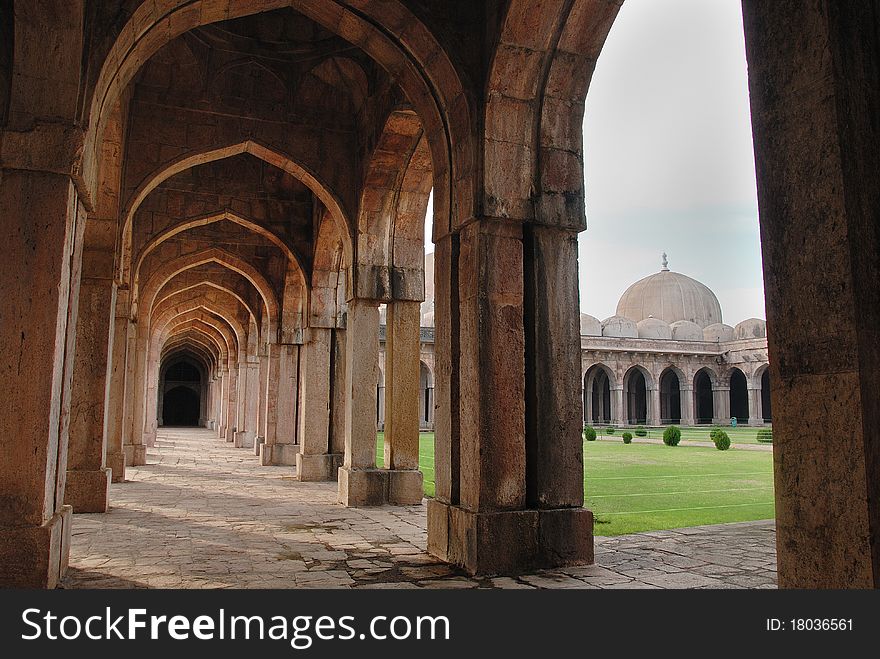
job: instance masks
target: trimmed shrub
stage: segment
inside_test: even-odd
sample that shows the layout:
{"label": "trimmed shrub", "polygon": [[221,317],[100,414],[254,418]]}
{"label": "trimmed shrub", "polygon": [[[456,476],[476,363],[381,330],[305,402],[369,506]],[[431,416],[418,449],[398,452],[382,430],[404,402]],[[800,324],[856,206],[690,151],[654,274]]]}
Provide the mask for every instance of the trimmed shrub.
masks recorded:
{"label": "trimmed shrub", "polygon": [[721,426],[717,425],[714,425],[711,430],[709,436],[712,441],[715,442],[717,437],[720,433],[724,432]]}
{"label": "trimmed shrub", "polygon": [[606,429],[606,433],[609,435],[614,435],[615,431],[615,428],[612,426],[610,426]]}
{"label": "trimmed shrub", "polygon": [[663,433],[663,442],[668,446],[677,446],[681,439],[681,431],[679,427],[674,425],[671,425],[666,428]]}
{"label": "trimmed shrub", "polygon": [[730,449],[731,441],[728,434],[724,430],[720,430],[715,434],[714,441],[715,445],[718,450],[724,451]]}
{"label": "trimmed shrub", "polygon": [[588,441],[595,441],[597,437],[596,429],[591,426],[585,426],[583,431],[585,440]]}
{"label": "trimmed shrub", "polygon": [[648,435],[646,428],[643,426],[637,426],[634,431],[634,434],[639,437],[644,437]]}
{"label": "trimmed shrub", "polygon": [[772,430],[768,428],[763,428],[758,431],[756,437],[757,441],[761,443],[772,443],[773,439],[772,434]]}
{"label": "trimmed shrub", "polygon": [[632,441],[632,437],[633,439],[632,433],[631,433],[627,431],[622,433],[622,437],[623,441],[626,444],[630,444]]}

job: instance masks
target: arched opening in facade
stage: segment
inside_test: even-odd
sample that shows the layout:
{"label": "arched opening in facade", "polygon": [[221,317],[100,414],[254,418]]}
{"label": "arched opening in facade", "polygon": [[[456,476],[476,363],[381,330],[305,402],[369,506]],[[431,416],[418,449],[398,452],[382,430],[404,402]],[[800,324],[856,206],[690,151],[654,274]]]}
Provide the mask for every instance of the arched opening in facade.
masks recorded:
{"label": "arched opening in facade", "polygon": [[762,411],[762,416],[765,423],[772,423],[772,416],[770,390],[770,380],[769,369],[765,369],[761,376],[761,386],[760,391]]}
{"label": "arched opening in facade", "polygon": [[429,430],[433,428],[434,386],[432,373],[425,363],[420,361],[419,396],[419,413],[420,417],[419,424],[421,430]]}
{"label": "arched opening in facade", "polygon": [[743,372],[737,368],[731,370],[729,398],[730,402],[730,414],[732,418],[736,418],[739,424],[747,424],[749,417],[749,406],[747,381]]}
{"label": "arched opening in facade", "polygon": [[585,424],[610,424],[614,418],[613,413],[611,378],[608,370],[602,365],[596,364],[589,368],[584,377],[584,400]]}
{"label": "arched opening in facade", "polygon": [[191,358],[185,357],[174,358],[160,370],[159,392],[157,418],[159,427],[197,427],[204,424],[205,403],[204,398],[204,385],[202,371]]}
{"label": "arched opening in facade", "polygon": [[712,424],[714,417],[714,408],[712,379],[709,373],[706,369],[701,369],[696,374],[694,380],[694,389],[695,423],[700,424]]}
{"label": "arched opening in facade", "polygon": [[637,367],[632,367],[625,378],[625,390],[627,421],[630,425],[645,424],[648,418],[648,395],[647,382],[644,374],[641,369]]}
{"label": "arched opening in facade", "polygon": [[662,424],[677,424],[681,422],[682,415],[681,404],[680,380],[678,375],[673,368],[668,368],[661,373],[660,382],[660,419]]}

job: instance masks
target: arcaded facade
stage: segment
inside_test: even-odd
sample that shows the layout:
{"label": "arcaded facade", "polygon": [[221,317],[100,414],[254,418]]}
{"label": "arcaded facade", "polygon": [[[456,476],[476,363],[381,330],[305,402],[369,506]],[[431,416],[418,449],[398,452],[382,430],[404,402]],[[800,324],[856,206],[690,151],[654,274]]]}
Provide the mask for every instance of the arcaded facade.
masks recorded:
{"label": "arcaded facade", "polygon": [[[0,439],[0,585],[53,587],[66,571],[74,511],[106,511],[109,481],[124,479],[126,466],[142,464],[160,423],[212,424],[218,438],[306,480],[335,480],[340,506],[417,504],[423,499],[418,450],[425,210],[433,189],[435,496],[427,502],[428,552],[479,575],[593,561],[592,514],[583,507],[583,380],[578,291],[577,234],[586,227],[582,123],[590,77],[621,0],[0,0],[0,215],[4,240],[0,274],[0,368],[5,390]],[[767,335],[773,404],[780,584],[800,586],[873,586],[880,583],[880,449],[872,437],[880,422],[877,404],[880,248],[876,233],[880,170],[880,72],[876,1],[743,2],[767,302]],[[376,468],[376,430],[381,377],[385,466]],[[384,363],[380,377],[379,305],[385,305]]]}

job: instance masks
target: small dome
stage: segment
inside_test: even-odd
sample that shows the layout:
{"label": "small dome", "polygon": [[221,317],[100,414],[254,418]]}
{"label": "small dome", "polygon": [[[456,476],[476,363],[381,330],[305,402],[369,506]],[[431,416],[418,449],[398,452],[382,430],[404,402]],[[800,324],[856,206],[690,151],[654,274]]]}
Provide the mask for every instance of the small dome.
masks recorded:
{"label": "small dome", "polygon": [[602,326],[599,320],[596,318],[587,314],[581,313],[580,316],[580,332],[581,336],[602,336]]}
{"label": "small dome", "polygon": [[637,323],[638,333],[639,338],[652,339],[672,339],[672,334],[670,326],[664,321],[651,317],[649,317]]}
{"label": "small dome", "polygon": [[601,324],[602,336],[625,338],[638,338],[639,334],[636,323],[629,319],[621,316],[615,315],[604,320]]}
{"label": "small dome", "polygon": [[695,323],[685,320],[681,320],[671,324],[672,339],[682,341],[704,341],[704,331]]}
{"label": "small dome", "polygon": [[638,321],[651,317],[671,323],[687,319],[703,328],[722,321],[721,307],[715,294],[705,285],[685,275],[669,271],[664,254],[663,269],[659,272],[646,277],[631,285],[620,298],[615,314]]}
{"label": "small dome", "polygon": [[734,339],[734,328],[721,323],[716,323],[703,329],[703,336],[705,341],[716,342],[726,342]]}
{"label": "small dome", "polygon": [[766,321],[755,318],[750,318],[737,324],[734,331],[735,339],[766,338]]}

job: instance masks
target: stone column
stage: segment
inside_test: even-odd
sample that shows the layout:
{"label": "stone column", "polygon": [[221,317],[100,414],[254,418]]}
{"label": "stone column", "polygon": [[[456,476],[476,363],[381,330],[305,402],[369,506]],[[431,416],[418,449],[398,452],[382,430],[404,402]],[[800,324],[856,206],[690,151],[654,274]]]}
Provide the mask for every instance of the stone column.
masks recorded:
{"label": "stone column", "polygon": [[376,469],[375,461],[376,451],[376,384],[378,377],[378,355],[379,341],[378,302],[354,299],[349,302],[346,327],[347,342],[345,351],[346,367],[345,446],[344,462],[338,473],[338,501],[346,506],[382,505],[387,499],[388,471]]}
{"label": "stone column", "polygon": [[758,426],[763,425],[763,420],[761,408],[761,388],[748,387],[748,396],[749,414],[748,425],[753,426]]}
{"label": "stone column", "polygon": [[[0,587],[54,588],[66,571],[69,548],[71,507],[63,504],[67,469],[68,429],[75,332],[78,305],[80,260],[74,245],[81,244],[84,215],[71,176],[50,171],[58,168],[47,163],[45,171],[29,162],[30,158],[63,157],[70,147],[67,141],[82,137],[73,127],[60,124],[39,127],[24,133],[3,132],[2,169],[0,173],[0,216],[3,226],[4,258],[0,260],[0,297],[3,301],[3,318],[0,324],[0,371],[5,375],[3,410],[0,425]],[[32,39],[62,39],[40,24],[32,35]],[[70,12],[50,2],[44,5],[54,7],[65,16]],[[16,154],[27,167],[18,167],[15,161]]]}
{"label": "stone column", "polygon": [[218,395],[216,405],[217,413],[217,435],[218,439],[225,439],[228,398],[228,385],[229,381],[228,372],[224,365],[218,364]]}
{"label": "stone column", "polygon": [[613,425],[620,427],[627,425],[628,421],[625,408],[624,399],[624,391],[622,385],[621,386],[610,387],[612,402],[612,411]]}
{"label": "stone column", "polygon": [[[436,406],[434,455],[435,459],[435,497],[427,500],[428,530],[428,552],[444,560],[450,560],[450,511],[460,503],[461,466],[460,449],[460,428],[459,313],[458,268],[460,240],[458,234],[447,234],[435,242],[435,389]],[[452,542],[453,554],[457,544]]]}
{"label": "stone column", "polygon": [[647,421],[649,426],[661,426],[663,422],[661,406],[659,381],[651,388],[647,389],[646,393],[648,400],[648,417]]}
{"label": "stone column", "polygon": [[418,464],[419,451],[420,353],[420,301],[393,301],[387,307],[386,344],[386,365],[384,457],[384,465],[388,471],[388,503],[410,505],[420,503],[423,497],[423,477]]}
{"label": "stone column", "polygon": [[683,426],[691,426],[695,425],[694,392],[692,386],[684,385],[680,385],[681,422]]}
{"label": "stone column", "polygon": [[[506,572],[527,566],[585,562],[592,559],[592,515],[583,508],[581,421],[577,289],[576,240],[567,230],[525,226],[506,220],[483,219],[465,226],[459,233],[457,263],[458,309],[451,309],[453,331],[458,321],[459,380],[458,384],[459,504],[448,504],[440,498],[429,501],[429,550],[473,573]],[[434,257],[445,272],[447,257],[455,267],[455,244],[452,240],[453,254]],[[448,274],[442,271],[436,278],[439,304]],[[443,336],[442,309],[438,313],[438,335]],[[439,343],[437,359],[440,372],[444,343]]]}
{"label": "stone column", "polygon": [[880,445],[876,438],[880,422],[880,354],[878,350],[880,258],[877,230],[877,210],[880,206],[880,95],[879,39],[876,2],[857,0],[844,3],[822,0],[811,4],[747,2],[743,4],[758,185],[772,391],[773,434],[779,586],[787,588],[877,588],[880,584]]}
{"label": "stone column", "polygon": [[[111,472],[106,467],[106,402],[108,391],[108,358],[113,340],[113,316],[115,308],[115,288],[113,282],[113,261],[102,261],[95,255],[87,254],[87,269],[81,281],[75,355],[71,395],[71,414],[66,486],[64,500],[77,512],[107,512]],[[85,239],[89,241],[89,226]]]}
{"label": "stone column", "polygon": [[266,444],[263,446],[260,458],[263,465],[295,465],[299,448],[296,444],[297,438],[298,381],[299,375],[300,346],[291,344],[273,344],[271,347],[276,358],[271,361],[270,368],[275,368],[275,374],[270,381],[270,392],[275,386],[274,405],[274,414],[270,414],[270,420],[274,418],[274,431],[268,432]]}
{"label": "stone column", "polygon": [[592,391],[582,387],[581,392],[582,398],[584,402],[584,425],[593,425],[593,408]]}
{"label": "stone column", "polygon": [[713,384],[712,393],[713,391],[713,424],[728,425],[730,422],[730,386],[718,385]]}
{"label": "stone column", "polygon": [[331,388],[330,384],[332,329],[313,327],[308,329],[308,340],[302,347],[301,368],[300,372],[301,402],[299,428],[300,452],[296,456],[297,476],[300,481],[322,481],[333,480],[338,464],[329,452],[330,402]]}
{"label": "stone column", "polygon": [[259,359],[258,374],[259,384],[258,382],[259,392],[257,415],[257,423],[254,443],[253,447],[255,456],[260,456],[260,447],[266,440],[268,416],[269,394],[269,344],[264,344],[261,348],[261,353]]}
{"label": "stone column", "polygon": [[238,412],[239,384],[239,370],[237,365],[231,363],[228,368],[228,378],[229,382],[228,389],[228,395],[226,407],[226,421],[225,440],[229,443],[234,443],[234,438]]}
{"label": "stone column", "polygon": [[[535,551],[524,564],[551,566],[593,562],[593,514],[584,508],[584,477],[582,424],[583,412],[582,381],[580,369],[581,356],[577,248],[577,233],[566,229],[526,224],[523,228],[525,271],[524,285],[526,394],[525,418],[527,515],[537,514],[537,534],[526,533],[522,540],[524,546],[535,541]],[[512,291],[505,285],[499,289],[499,302],[509,304]],[[498,335],[494,339],[501,350],[506,341]]]}
{"label": "stone column", "polygon": [[233,444],[236,448],[243,447],[246,440],[246,409],[248,394],[248,368],[246,355],[242,353],[239,357],[239,361],[237,365],[237,380],[235,421],[234,427]]}
{"label": "stone column", "polygon": [[149,320],[145,318],[141,318],[132,323],[132,331],[128,338],[129,342],[127,351],[128,359],[126,366],[126,417],[124,443],[125,463],[129,466],[146,465],[146,447],[144,443],[145,376],[147,344],[144,336],[149,329],[145,326]]}
{"label": "stone column", "polygon": [[331,374],[330,407],[329,452],[333,455],[334,475],[343,461],[345,442],[345,411],[347,391],[346,383],[347,379],[345,354],[347,338],[345,329],[337,328],[333,330],[331,346]]}
{"label": "stone column", "polygon": [[235,437],[234,446],[238,448],[253,448],[256,436],[259,411],[260,397],[259,361],[254,357],[249,356],[241,365],[240,369],[243,386],[240,394],[239,409],[240,416]]}

